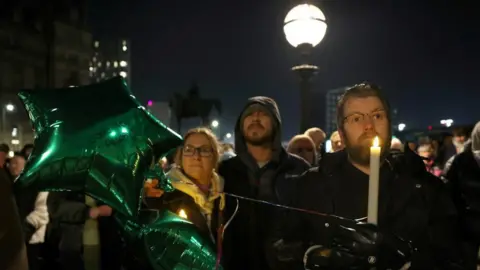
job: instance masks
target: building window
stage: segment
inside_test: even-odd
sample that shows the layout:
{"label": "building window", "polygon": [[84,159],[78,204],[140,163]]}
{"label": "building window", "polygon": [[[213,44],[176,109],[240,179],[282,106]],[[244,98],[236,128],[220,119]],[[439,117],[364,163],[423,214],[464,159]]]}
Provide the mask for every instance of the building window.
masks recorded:
{"label": "building window", "polygon": [[101,67],[102,66],[102,62],[98,62],[98,67]]}
{"label": "building window", "polygon": [[125,61],[120,61],[120,66],[122,67],[126,67],[127,66],[127,62]]}
{"label": "building window", "polygon": [[123,40],[122,43],[123,46],[126,46],[127,45],[127,41],[125,40]]}
{"label": "building window", "polygon": [[117,74],[115,71],[113,74],[114,77],[118,75]]}
{"label": "building window", "polygon": [[93,67],[91,67],[90,66],[89,71],[93,72]]}
{"label": "building window", "polygon": [[122,49],[124,52],[127,51],[127,46],[124,45],[122,48]]}
{"label": "building window", "polygon": [[124,78],[128,77],[127,76],[127,72],[123,71],[120,72],[120,76],[122,76]]}
{"label": "building window", "polygon": [[95,41],[94,43],[94,47],[97,48],[99,47],[99,41]]}
{"label": "building window", "polygon": [[95,62],[97,61],[97,58],[95,57],[93,57],[92,61]]}
{"label": "building window", "polygon": [[105,73],[103,71],[101,74],[101,78],[104,78],[105,77]]}
{"label": "building window", "polygon": [[106,67],[109,68],[110,66],[110,62],[108,60],[106,63]]}
{"label": "building window", "polygon": [[115,60],[113,64],[114,68],[117,68],[118,66],[118,62],[116,61]]}

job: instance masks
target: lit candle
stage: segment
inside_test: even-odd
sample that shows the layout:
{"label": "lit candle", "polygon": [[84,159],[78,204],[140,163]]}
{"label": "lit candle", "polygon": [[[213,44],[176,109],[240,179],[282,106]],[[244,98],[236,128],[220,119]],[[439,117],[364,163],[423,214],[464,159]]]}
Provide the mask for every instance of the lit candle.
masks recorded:
{"label": "lit candle", "polygon": [[373,144],[370,149],[370,169],[369,182],[368,205],[368,215],[367,219],[368,223],[378,224],[378,212],[379,182],[380,160],[381,148],[379,145],[379,137],[374,137]]}

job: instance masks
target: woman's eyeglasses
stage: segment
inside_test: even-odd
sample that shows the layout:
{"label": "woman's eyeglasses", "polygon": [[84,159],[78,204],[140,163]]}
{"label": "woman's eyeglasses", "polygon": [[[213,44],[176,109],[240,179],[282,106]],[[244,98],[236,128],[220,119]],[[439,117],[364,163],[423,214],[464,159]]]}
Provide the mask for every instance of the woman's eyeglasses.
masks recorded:
{"label": "woman's eyeglasses", "polygon": [[213,149],[210,147],[203,146],[199,147],[194,147],[190,145],[185,145],[187,146],[184,146],[182,151],[184,156],[194,156],[197,152],[199,156],[204,157],[208,157],[212,156],[213,153]]}

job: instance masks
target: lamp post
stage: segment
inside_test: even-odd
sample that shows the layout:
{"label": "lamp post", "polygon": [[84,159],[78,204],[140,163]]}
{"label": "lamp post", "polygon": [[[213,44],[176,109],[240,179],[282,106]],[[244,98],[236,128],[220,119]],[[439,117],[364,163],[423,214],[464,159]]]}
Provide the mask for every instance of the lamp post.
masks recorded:
{"label": "lamp post", "polygon": [[211,122],[211,126],[216,129],[219,125],[219,121],[218,120],[214,120]]}
{"label": "lamp post", "polygon": [[301,110],[300,131],[302,133],[309,128],[310,100],[311,82],[319,67],[309,63],[309,59],[313,48],[319,44],[324,38],[327,29],[326,18],[323,12],[316,6],[309,4],[300,4],[291,9],[287,14],[284,21],[284,31],[287,41],[294,47],[300,51],[302,58],[302,64],[293,67],[292,70],[299,75],[301,96],[300,103]]}

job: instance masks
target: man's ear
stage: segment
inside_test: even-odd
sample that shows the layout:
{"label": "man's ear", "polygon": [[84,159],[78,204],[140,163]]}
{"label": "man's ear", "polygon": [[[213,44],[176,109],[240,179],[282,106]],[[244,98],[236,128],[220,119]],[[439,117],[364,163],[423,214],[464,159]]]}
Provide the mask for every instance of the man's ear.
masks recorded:
{"label": "man's ear", "polygon": [[344,131],[339,128],[337,130],[341,139],[342,143],[344,143],[346,141],[345,136],[345,135]]}

